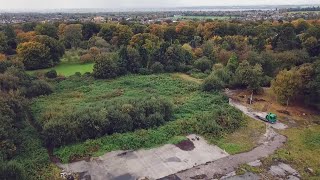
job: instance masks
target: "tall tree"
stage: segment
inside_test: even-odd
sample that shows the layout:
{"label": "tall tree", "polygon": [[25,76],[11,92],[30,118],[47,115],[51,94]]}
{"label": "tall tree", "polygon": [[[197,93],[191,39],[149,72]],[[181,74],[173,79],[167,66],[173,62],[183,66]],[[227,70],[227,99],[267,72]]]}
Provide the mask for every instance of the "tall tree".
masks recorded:
{"label": "tall tree", "polygon": [[65,50],[63,45],[57,40],[51,37],[44,35],[39,35],[35,37],[34,41],[44,44],[49,50],[50,55],[50,59],[52,60],[54,64],[56,64],[60,62],[60,58],[64,55]]}
{"label": "tall tree", "polygon": [[61,26],[60,25],[59,30],[61,34],[61,38],[64,42],[66,47],[69,48],[78,48],[82,39],[82,25],[80,24],[71,24],[69,25]]}
{"label": "tall tree", "polygon": [[255,66],[251,66],[248,61],[244,60],[246,61],[241,62],[235,73],[235,78],[237,82],[245,86],[250,90],[254,92],[255,92],[261,88],[261,86],[263,78],[263,72],[262,68],[260,64],[256,64]]}
{"label": "tall tree", "polygon": [[35,28],[35,33],[36,31],[37,35],[46,35],[52,38],[56,38],[57,40],[58,36],[58,31],[57,27],[53,24],[47,23],[41,23],[43,24],[38,24]]}
{"label": "tall tree", "polygon": [[281,103],[289,105],[289,101],[295,98],[298,94],[303,82],[302,82],[301,78],[296,71],[292,69],[293,70],[284,70],[279,72],[279,73],[273,81],[272,80],[271,87],[277,97],[278,101]]}
{"label": "tall tree", "polygon": [[52,67],[53,63],[50,57],[49,48],[45,46],[45,45],[38,42],[27,42],[19,44],[19,45],[17,49],[18,57],[23,61],[24,65],[27,70],[32,70],[45,68]]}
{"label": "tall tree", "polygon": [[7,50],[8,49],[7,38],[3,32],[0,32],[0,53],[5,53]]}

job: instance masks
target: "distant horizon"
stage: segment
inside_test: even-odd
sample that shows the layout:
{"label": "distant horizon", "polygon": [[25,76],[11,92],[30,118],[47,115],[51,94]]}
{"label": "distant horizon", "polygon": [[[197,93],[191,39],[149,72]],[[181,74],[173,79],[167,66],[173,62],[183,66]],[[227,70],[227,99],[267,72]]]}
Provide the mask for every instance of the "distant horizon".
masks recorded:
{"label": "distant horizon", "polygon": [[138,10],[148,11],[150,9],[167,9],[188,8],[215,7],[219,8],[224,7],[254,7],[295,6],[317,6],[320,4],[319,0],[222,0],[224,1],[216,0],[149,0],[82,0],[15,0],[0,0],[0,10],[5,11],[30,11],[30,12],[51,10],[79,10],[98,9],[115,11]]}
{"label": "distant horizon", "polygon": [[128,8],[130,7],[116,8],[90,8],[92,7],[86,8],[70,8],[66,7],[58,8],[42,8],[44,9],[38,8],[9,8],[5,9],[0,7],[0,12],[34,12],[34,13],[41,12],[41,13],[49,11],[51,11],[47,13],[58,12],[73,12],[77,11],[94,12],[118,12],[143,11],[141,12],[149,11],[153,11],[160,10],[158,11],[170,10],[172,11],[182,9],[180,10],[186,9],[184,10],[191,9],[208,9],[221,8],[221,10],[229,9],[236,10],[254,9],[258,10],[269,9],[274,9],[278,7],[280,8],[301,7],[307,7],[320,6],[320,2],[319,4],[289,4],[267,5],[262,5],[264,4],[258,5],[215,5],[201,6],[203,5],[195,6],[186,6],[164,7],[147,7],[149,8],[144,7],[138,8],[140,7],[136,7]]}

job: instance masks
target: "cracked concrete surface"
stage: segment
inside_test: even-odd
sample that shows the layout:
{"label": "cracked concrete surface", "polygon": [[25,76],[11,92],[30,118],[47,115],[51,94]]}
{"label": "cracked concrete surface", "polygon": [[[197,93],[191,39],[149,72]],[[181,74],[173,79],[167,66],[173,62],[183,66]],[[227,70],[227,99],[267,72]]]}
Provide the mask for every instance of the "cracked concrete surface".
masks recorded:
{"label": "cracked concrete surface", "polygon": [[151,179],[156,179],[164,177],[192,167],[222,158],[226,157],[229,155],[217,146],[209,145],[201,136],[198,141],[194,134],[187,137],[194,143],[194,149],[187,151],[181,149],[174,145],[165,145],[161,147],[147,150],[129,151],[115,151],[108,153],[100,157],[92,158],[89,162],[81,161],[68,164],[58,164],[58,166],[68,172],[81,173],[81,179],[108,180],[108,179],[129,180],[134,180],[140,177],[147,177]]}

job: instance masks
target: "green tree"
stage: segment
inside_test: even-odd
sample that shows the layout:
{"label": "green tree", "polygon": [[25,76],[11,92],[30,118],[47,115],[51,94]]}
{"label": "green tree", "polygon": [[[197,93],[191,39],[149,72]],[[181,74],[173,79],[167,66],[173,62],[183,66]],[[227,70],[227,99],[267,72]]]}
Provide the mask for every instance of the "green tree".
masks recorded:
{"label": "green tree", "polygon": [[297,72],[295,72],[297,71],[293,69],[291,70],[284,70],[279,72],[279,73],[273,81],[272,80],[271,87],[277,97],[278,101],[281,103],[289,105],[289,101],[293,99],[300,93],[299,91],[303,83],[301,78]]}
{"label": "green tree", "polygon": [[130,46],[128,46],[120,49],[119,54],[119,64],[121,72],[121,74],[125,74],[127,71],[133,73],[138,73],[140,68],[142,67],[141,61],[141,57],[138,50]]}
{"label": "green tree", "polygon": [[35,37],[34,41],[38,42],[45,45],[49,50],[50,55],[50,59],[52,60],[54,64],[58,64],[60,62],[60,58],[64,55],[65,51],[64,46],[57,40],[48,36],[44,35],[39,35]]}
{"label": "green tree", "polygon": [[300,47],[300,43],[298,38],[296,35],[293,25],[289,24],[284,24],[286,25],[281,26],[278,34],[273,39],[271,43],[274,50],[283,51],[295,49]]}
{"label": "green tree", "polygon": [[95,65],[94,64],[93,74],[95,78],[102,79],[107,79],[117,77],[119,74],[118,59],[118,55],[116,54],[101,54],[97,59]]}
{"label": "green tree", "polygon": [[4,30],[5,35],[7,38],[7,43],[9,47],[11,47],[12,50],[16,49],[17,45],[17,43],[16,34],[12,25],[7,25],[5,26],[3,32]]}
{"label": "green tree", "polygon": [[223,89],[225,85],[223,81],[218,77],[214,74],[212,74],[208,76],[204,81],[202,85],[203,92],[204,91],[217,91]]}
{"label": "green tree", "polygon": [[250,90],[254,92],[260,89],[261,87],[262,82],[263,78],[263,72],[262,68],[260,64],[256,64],[255,66],[251,66],[248,61],[244,61],[240,63],[235,73],[235,78],[237,82],[245,86]]}
{"label": "green tree", "polygon": [[147,27],[147,26],[137,23],[136,23],[131,26],[131,27],[134,34],[144,33],[146,31]]}
{"label": "green tree", "polygon": [[51,67],[53,66],[53,62],[50,56],[50,49],[43,44],[42,44],[38,42],[26,42],[19,44],[19,45],[17,49],[18,57],[23,61],[24,65],[27,70],[32,70],[46,68]]}
{"label": "green tree", "polygon": [[207,71],[205,70],[210,70],[212,69],[212,65],[213,65],[212,61],[210,60],[206,57],[201,57],[203,58],[197,59],[194,63],[194,67],[198,69],[203,72]]}
{"label": "green tree", "polygon": [[57,27],[53,24],[49,23],[40,23],[42,24],[38,24],[35,28],[36,29],[34,29],[38,36],[39,35],[44,35],[48,36],[52,38],[56,38],[57,40],[58,36],[58,31]]}
{"label": "green tree", "polygon": [[99,33],[100,29],[100,26],[98,24],[91,22],[86,22],[88,23],[84,23],[82,27],[82,32],[83,38],[84,40],[88,40],[95,35]]}
{"label": "green tree", "polygon": [[311,77],[310,78],[309,76],[310,80],[307,84],[306,82],[306,89],[304,92],[305,98],[306,96],[306,101],[307,103],[316,107],[319,109],[320,109],[320,60],[317,60],[313,65],[313,71],[314,71]]}
{"label": "green tree", "polygon": [[235,73],[235,72],[239,65],[239,62],[237,57],[234,53],[229,59],[226,67],[230,72]]}
{"label": "green tree", "polygon": [[61,38],[64,42],[66,47],[69,48],[78,48],[80,45],[82,38],[82,25],[80,24],[71,24],[69,25],[63,26],[61,30],[62,32]]}
{"label": "green tree", "polygon": [[177,37],[177,35],[176,30],[174,26],[170,26],[166,28],[165,27],[164,34],[164,40],[172,43]]}
{"label": "green tree", "polygon": [[99,33],[99,36],[103,38],[110,43],[119,47],[122,45],[127,45],[132,37],[133,35],[133,33],[130,27],[126,25],[123,25],[111,23],[107,23],[103,25]]}
{"label": "green tree", "polygon": [[2,32],[0,32],[0,53],[5,53],[6,52],[8,48],[7,39],[6,35]]}
{"label": "green tree", "polygon": [[306,49],[310,56],[315,57],[313,56],[318,56],[320,53],[320,42],[314,37],[312,36],[308,38],[303,42],[303,47]]}

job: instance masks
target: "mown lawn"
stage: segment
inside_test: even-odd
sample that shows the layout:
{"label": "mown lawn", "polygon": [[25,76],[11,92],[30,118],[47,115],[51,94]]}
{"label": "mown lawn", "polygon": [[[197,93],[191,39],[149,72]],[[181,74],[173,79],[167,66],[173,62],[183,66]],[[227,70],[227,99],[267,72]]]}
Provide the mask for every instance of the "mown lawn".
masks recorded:
{"label": "mown lawn", "polygon": [[49,71],[53,69],[57,71],[58,75],[66,76],[67,77],[73,75],[77,72],[79,72],[82,74],[86,73],[87,72],[92,72],[93,70],[94,63],[90,63],[86,64],[75,63],[61,62],[60,64],[52,68],[38,70],[28,71],[26,72],[30,74],[39,73],[44,73]]}
{"label": "mown lawn", "polygon": [[[119,101],[128,102],[129,100],[151,96],[164,98],[170,100],[174,105],[174,112],[172,121],[169,122],[162,126],[157,128],[119,134],[107,135],[91,140],[61,147],[54,150],[54,154],[56,155],[64,162],[89,156],[98,156],[110,151],[122,149],[129,149],[150,148],[169,143],[175,143],[181,141],[185,135],[199,131],[195,125],[199,119],[194,117],[205,117],[217,109],[225,108],[226,112],[236,112],[238,111],[228,106],[228,98],[218,92],[207,93],[200,90],[198,83],[187,80],[175,74],[161,74],[157,75],[130,75],[111,80],[95,80],[90,77],[84,78],[76,77],[72,77],[55,85],[55,93],[49,96],[39,98],[34,101],[32,108],[37,123],[41,125],[45,124],[45,117],[59,117],[66,113],[90,107],[105,107]],[[219,138],[208,135],[204,137],[213,142]],[[225,149],[231,153],[235,151],[226,144]],[[236,144],[238,142],[232,142],[240,147],[239,151],[248,149],[248,147],[243,148],[240,144]],[[223,145],[224,141],[219,143]]]}

